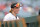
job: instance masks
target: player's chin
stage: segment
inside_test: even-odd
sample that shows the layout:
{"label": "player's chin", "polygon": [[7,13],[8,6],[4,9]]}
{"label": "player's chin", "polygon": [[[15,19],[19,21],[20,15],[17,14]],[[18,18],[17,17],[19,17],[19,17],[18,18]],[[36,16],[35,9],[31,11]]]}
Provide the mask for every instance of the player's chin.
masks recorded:
{"label": "player's chin", "polygon": [[16,12],[17,15],[19,12]]}

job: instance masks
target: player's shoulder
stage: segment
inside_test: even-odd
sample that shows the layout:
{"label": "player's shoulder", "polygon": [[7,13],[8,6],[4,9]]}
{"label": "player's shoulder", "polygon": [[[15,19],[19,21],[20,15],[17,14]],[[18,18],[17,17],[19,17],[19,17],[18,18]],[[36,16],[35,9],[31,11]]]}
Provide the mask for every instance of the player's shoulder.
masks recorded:
{"label": "player's shoulder", "polygon": [[11,15],[11,13],[7,13],[9,14],[5,15],[5,17],[10,17]]}
{"label": "player's shoulder", "polygon": [[8,13],[7,16],[6,14],[3,20],[3,21],[7,21],[11,19],[8,19],[11,17],[11,13]]}

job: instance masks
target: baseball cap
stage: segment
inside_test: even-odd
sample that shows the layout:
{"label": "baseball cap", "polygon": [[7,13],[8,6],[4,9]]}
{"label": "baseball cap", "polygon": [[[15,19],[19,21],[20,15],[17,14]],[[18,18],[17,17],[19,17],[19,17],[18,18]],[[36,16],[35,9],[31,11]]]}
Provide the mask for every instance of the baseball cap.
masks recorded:
{"label": "baseball cap", "polygon": [[11,6],[11,8],[18,7],[16,8],[20,7],[20,3],[13,3]]}

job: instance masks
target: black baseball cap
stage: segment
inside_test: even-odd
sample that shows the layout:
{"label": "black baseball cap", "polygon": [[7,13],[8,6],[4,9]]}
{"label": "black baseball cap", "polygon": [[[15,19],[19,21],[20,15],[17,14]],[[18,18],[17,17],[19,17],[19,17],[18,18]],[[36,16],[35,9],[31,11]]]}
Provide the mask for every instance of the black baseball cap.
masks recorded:
{"label": "black baseball cap", "polygon": [[18,7],[16,8],[20,7],[20,4],[19,3],[12,3],[11,8]]}

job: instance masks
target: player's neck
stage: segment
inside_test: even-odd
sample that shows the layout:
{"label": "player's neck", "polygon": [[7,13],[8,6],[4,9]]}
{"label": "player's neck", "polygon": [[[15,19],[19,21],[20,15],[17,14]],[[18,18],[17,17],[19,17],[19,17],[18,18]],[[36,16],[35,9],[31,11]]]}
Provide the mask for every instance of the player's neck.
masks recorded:
{"label": "player's neck", "polygon": [[13,12],[11,13],[15,16],[17,15]]}

